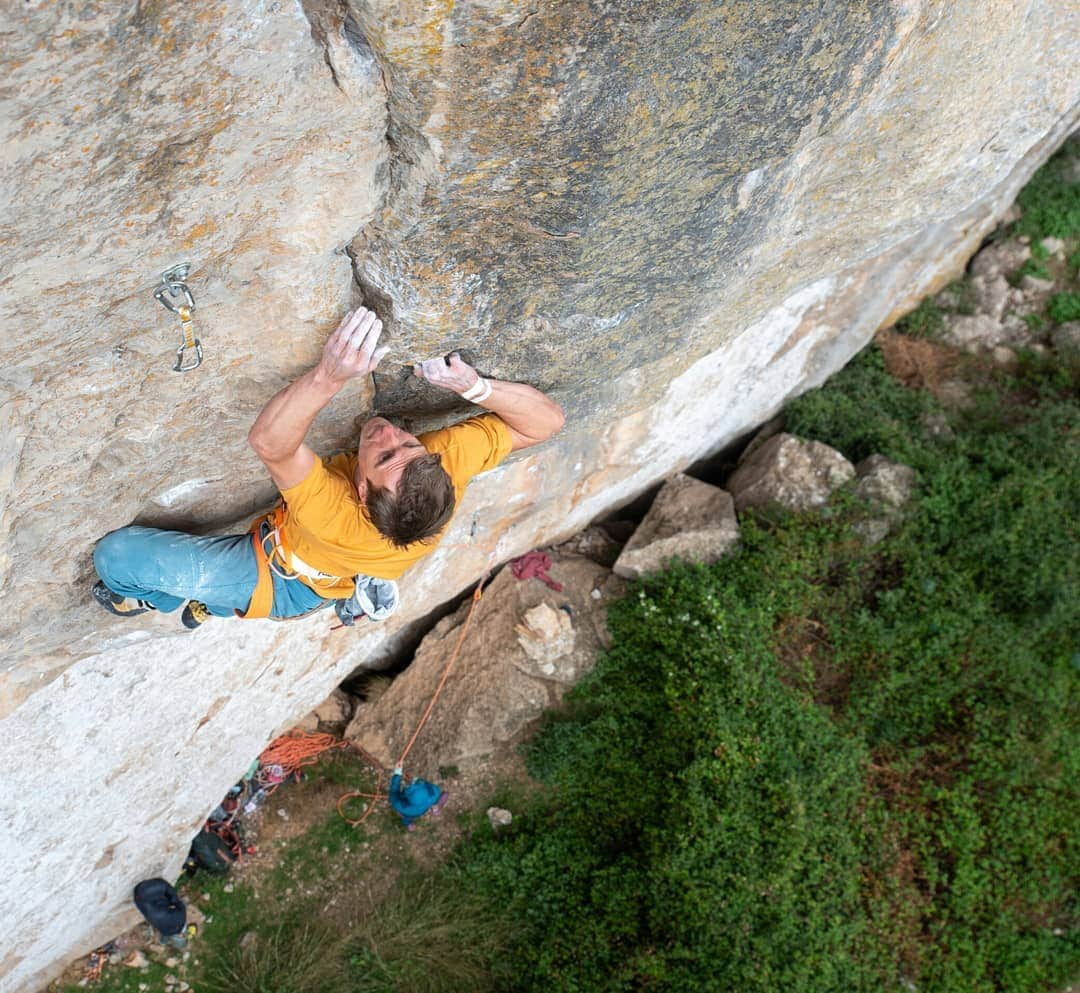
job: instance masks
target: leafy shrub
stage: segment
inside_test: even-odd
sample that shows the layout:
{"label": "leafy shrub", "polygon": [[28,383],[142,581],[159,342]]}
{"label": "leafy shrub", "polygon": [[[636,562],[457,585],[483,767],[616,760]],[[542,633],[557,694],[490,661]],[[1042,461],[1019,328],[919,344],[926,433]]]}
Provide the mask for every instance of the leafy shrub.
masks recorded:
{"label": "leafy shrub", "polygon": [[610,614],[613,647],[529,749],[530,769],[547,784],[540,800],[500,836],[483,829],[459,855],[452,874],[461,892],[480,892],[522,927],[503,962],[517,990],[615,991],[894,990],[913,982],[922,990],[1046,990],[1076,974],[1080,950],[1069,927],[1076,919],[1075,783],[1080,766],[1075,707],[1080,626],[1078,403],[1062,382],[1032,371],[1028,380],[1002,380],[955,429],[949,444],[929,440],[919,421],[935,402],[890,380],[875,348],[788,410],[789,429],[840,447],[852,458],[879,451],[916,467],[920,496],[901,532],[870,550],[852,536],[850,500],[827,517],[785,517],[764,527],[746,520],[739,552],[709,568],[681,566],[641,582]]}
{"label": "leafy shrub", "polygon": [[1008,282],[1014,286],[1020,286],[1024,278],[1029,275],[1037,279],[1049,281],[1053,281],[1053,275],[1045,263],[1033,257],[1027,260],[1013,273],[1008,278]]}
{"label": "leafy shrub", "polygon": [[1029,235],[1034,242],[1049,236],[1064,239],[1080,237],[1080,184],[1070,177],[1080,154],[1080,139],[1074,137],[1069,140],[1032,178],[1018,196],[1018,201],[1023,213],[1015,228],[1015,233]]}
{"label": "leafy shrub", "polygon": [[[926,297],[916,307],[897,322],[896,331],[918,337],[936,337],[944,327],[944,312],[934,301],[932,297]],[[968,302],[965,296],[961,302]],[[961,312],[965,309],[962,305]]]}
{"label": "leafy shrub", "polygon": [[1047,303],[1047,313],[1051,320],[1059,324],[1071,321],[1080,320],[1080,292],[1066,292],[1057,293],[1050,297]]}

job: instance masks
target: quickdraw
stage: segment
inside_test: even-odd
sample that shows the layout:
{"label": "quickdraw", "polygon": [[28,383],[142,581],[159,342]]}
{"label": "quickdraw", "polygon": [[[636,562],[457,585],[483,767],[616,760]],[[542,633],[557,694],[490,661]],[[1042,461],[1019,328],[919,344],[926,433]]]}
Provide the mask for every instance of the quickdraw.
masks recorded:
{"label": "quickdraw", "polygon": [[[194,299],[186,280],[191,268],[190,263],[180,263],[165,270],[161,276],[161,285],[155,289],[154,296],[166,309],[178,315],[181,322],[181,342],[176,351],[176,356],[173,366],[173,371],[186,372],[196,368],[202,363],[203,353],[201,343],[194,333],[192,315],[196,308]],[[195,356],[185,359],[185,353],[191,353]]]}

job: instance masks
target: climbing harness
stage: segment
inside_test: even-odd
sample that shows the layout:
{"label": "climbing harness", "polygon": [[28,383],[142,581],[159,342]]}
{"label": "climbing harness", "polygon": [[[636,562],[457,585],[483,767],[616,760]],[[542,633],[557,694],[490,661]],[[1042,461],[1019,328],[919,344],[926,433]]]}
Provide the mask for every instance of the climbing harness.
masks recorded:
{"label": "climbing harness", "polygon": [[[173,366],[173,371],[186,372],[196,368],[202,363],[203,353],[201,343],[194,333],[192,315],[196,308],[194,299],[186,280],[191,268],[190,263],[180,263],[165,270],[161,276],[161,285],[155,289],[154,296],[167,310],[178,315],[181,322],[181,342],[176,351],[176,356]],[[193,353],[188,355],[185,359],[185,353]]]}
{"label": "climbing harness", "polygon": [[316,585],[320,582],[343,583],[343,578],[320,572],[307,565],[286,546],[283,530],[285,515],[285,503],[279,503],[270,513],[261,515],[254,520],[250,529],[257,566],[257,582],[246,611],[234,610],[236,616],[245,619],[269,618],[273,603],[273,574],[287,580],[296,580],[303,576],[314,591],[323,595]]}

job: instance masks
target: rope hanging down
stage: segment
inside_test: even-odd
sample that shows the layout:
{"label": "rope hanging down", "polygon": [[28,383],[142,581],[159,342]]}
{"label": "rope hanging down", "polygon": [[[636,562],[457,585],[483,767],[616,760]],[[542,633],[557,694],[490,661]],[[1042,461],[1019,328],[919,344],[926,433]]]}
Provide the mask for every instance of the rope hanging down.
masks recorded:
{"label": "rope hanging down", "polygon": [[[299,772],[303,767],[315,764],[322,755],[331,750],[352,747],[374,768],[377,777],[375,793],[351,791],[341,796],[337,802],[338,813],[353,827],[361,825],[376,808],[378,802],[387,800],[389,796],[384,787],[384,780],[388,770],[370,753],[356,743],[338,739],[329,734],[293,730],[273,740],[259,755],[260,785],[269,796],[280,784]],[[432,713],[437,702],[459,657],[488,577],[486,572],[479,582],[472,596],[472,601],[453,652],[445,667],[434,693],[396,764],[398,769],[402,767]],[[357,819],[348,818],[343,809],[345,802],[360,797],[369,801],[365,812]]]}
{"label": "rope hanging down", "polygon": [[[375,809],[378,801],[388,799],[388,794],[383,791],[383,778],[387,771],[372,755],[358,745],[353,743],[352,747],[356,748],[375,769],[377,777],[376,793],[369,793],[358,791],[351,791],[341,796],[336,804],[338,812],[353,828],[362,824]],[[415,730],[396,763],[396,767],[400,770],[428,720],[446,684],[450,674],[459,657],[477,606],[481,598],[484,585],[489,575],[485,573],[481,578],[472,596],[472,601],[453,652],[443,671],[442,675],[430,701],[419,721]],[[364,813],[357,819],[348,818],[342,808],[348,800],[362,798],[370,800]]]}

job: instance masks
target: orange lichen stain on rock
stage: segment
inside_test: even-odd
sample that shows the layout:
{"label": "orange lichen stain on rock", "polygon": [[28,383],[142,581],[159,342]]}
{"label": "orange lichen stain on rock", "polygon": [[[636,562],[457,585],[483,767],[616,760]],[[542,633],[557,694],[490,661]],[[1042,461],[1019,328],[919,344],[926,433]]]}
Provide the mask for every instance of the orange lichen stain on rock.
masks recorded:
{"label": "orange lichen stain on rock", "polygon": [[211,218],[196,225],[188,231],[181,241],[181,247],[187,249],[192,248],[196,243],[212,234],[216,231],[216,225],[213,219]]}

